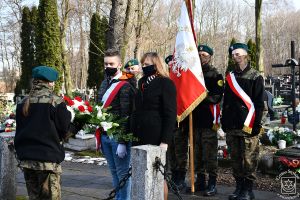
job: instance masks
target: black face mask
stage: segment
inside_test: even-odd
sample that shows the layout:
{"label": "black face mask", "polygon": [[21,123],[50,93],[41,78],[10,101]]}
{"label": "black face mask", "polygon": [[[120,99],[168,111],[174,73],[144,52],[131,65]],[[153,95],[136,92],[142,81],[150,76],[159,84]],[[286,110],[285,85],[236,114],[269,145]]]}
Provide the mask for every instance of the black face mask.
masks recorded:
{"label": "black face mask", "polygon": [[149,76],[155,74],[156,72],[155,65],[147,65],[149,66],[142,67],[143,72],[145,76]]}
{"label": "black face mask", "polygon": [[110,77],[116,74],[116,73],[118,69],[117,68],[113,68],[107,67],[105,70],[106,75]]}

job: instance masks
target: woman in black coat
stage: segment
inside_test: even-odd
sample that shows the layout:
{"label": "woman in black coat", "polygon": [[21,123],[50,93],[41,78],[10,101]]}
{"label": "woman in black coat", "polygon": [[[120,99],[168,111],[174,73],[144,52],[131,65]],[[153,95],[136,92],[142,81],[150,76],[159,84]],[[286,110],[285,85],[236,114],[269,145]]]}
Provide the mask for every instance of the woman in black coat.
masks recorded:
{"label": "woman in black coat", "polygon": [[173,81],[169,79],[167,69],[163,66],[162,62],[157,53],[151,52],[143,55],[141,61],[143,73],[143,77],[138,81],[138,91],[135,100],[136,113],[135,120],[135,133],[139,140],[137,144],[142,145],[149,144],[161,146],[166,150],[169,143],[173,135],[174,125],[176,121],[176,89]]}
{"label": "woman in black coat", "polygon": [[[168,145],[171,141],[174,131],[174,125],[176,122],[176,89],[174,83],[169,77],[167,68],[163,66],[163,62],[156,52],[150,52],[143,55],[141,59],[143,73],[143,77],[138,81],[138,91],[135,100],[136,115],[134,118],[134,131],[135,135],[138,139],[138,145],[144,145],[149,144],[156,145],[167,151]],[[167,196],[167,187],[165,183],[165,200]]]}

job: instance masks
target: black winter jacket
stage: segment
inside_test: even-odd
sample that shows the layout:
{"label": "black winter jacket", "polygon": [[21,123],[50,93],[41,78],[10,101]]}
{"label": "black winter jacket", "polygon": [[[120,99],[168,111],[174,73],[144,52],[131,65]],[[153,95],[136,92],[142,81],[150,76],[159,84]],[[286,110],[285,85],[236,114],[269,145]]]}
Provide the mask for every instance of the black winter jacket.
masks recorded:
{"label": "black winter jacket", "polygon": [[207,64],[202,66],[205,83],[206,87],[208,91],[207,97],[197,106],[193,112],[193,126],[196,128],[212,128],[213,124],[213,116],[210,110],[210,104],[219,104],[223,96],[224,88],[223,83],[224,83],[222,75],[218,73],[217,69]]}
{"label": "black winter jacket", "polygon": [[[113,100],[110,106],[112,108],[108,111],[122,118],[128,117],[126,118],[128,118],[124,124],[121,125],[125,127],[125,129],[126,133],[130,133],[129,116],[130,118],[133,109],[134,89],[128,82],[126,84],[122,86]],[[106,78],[101,84],[98,94],[98,103],[101,103],[102,101],[103,96],[105,93],[113,83],[121,81],[118,79],[114,79],[110,80]],[[124,141],[119,141],[120,143],[124,143]]]}
{"label": "black winter jacket", "polygon": [[144,77],[140,79],[138,84],[139,88],[135,100],[135,105],[136,109],[133,128],[135,136],[139,139],[138,145],[143,145],[147,144],[158,145],[163,142],[169,144],[173,136],[174,130],[174,125],[176,122],[176,89],[174,83],[168,78],[158,76],[147,85],[147,87],[142,87],[148,77]]}
{"label": "black winter jacket", "polygon": [[[254,124],[252,130],[252,136],[259,134],[261,127],[261,123],[264,106],[263,95],[264,97],[264,86],[263,77],[256,70],[252,68],[248,65],[243,71],[235,70],[233,72],[239,85],[251,99],[254,104],[255,110],[255,119]],[[224,131],[232,129],[238,129],[243,130],[244,123],[248,113],[248,110],[244,102],[237,96],[233,92],[226,81],[225,88],[223,106],[221,122],[222,123],[222,127]]]}
{"label": "black winter jacket", "polygon": [[43,162],[47,162],[60,163],[64,160],[65,154],[61,141],[66,135],[70,125],[71,113],[67,109],[65,104],[60,97],[55,96],[51,96],[47,93],[41,93],[33,98],[31,98],[29,110],[29,114],[26,118],[22,112],[24,104],[23,102],[17,105],[16,116],[16,133],[14,143],[18,159],[23,160],[29,160]]}

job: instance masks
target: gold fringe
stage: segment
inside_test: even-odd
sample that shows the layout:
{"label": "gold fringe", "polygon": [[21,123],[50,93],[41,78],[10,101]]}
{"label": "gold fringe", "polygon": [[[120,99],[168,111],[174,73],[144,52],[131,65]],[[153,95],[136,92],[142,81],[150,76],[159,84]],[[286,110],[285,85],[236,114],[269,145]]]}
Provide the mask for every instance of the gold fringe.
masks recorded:
{"label": "gold fringe", "polygon": [[247,133],[250,134],[252,133],[252,128],[245,126],[244,126],[242,130]]}
{"label": "gold fringe", "polygon": [[212,130],[214,131],[218,131],[220,129],[220,125],[218,124],[213,124]]}
{"label": "gold fringe", "polygon": [[177,115],[177,119],[178,123],[184,120],[198,105],[206,98],[207,94],[206,90],[205,92],[198,97],[183,113],[179,116],[180,115]]}

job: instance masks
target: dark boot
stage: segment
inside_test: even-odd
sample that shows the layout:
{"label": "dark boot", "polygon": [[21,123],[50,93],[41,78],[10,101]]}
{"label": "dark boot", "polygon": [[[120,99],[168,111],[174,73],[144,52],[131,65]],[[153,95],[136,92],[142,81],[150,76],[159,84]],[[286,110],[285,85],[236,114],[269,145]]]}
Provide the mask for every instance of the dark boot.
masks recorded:
{"label": "dark boot", "polygon": [[197,174],[197,178],[195,184],[195,191],[205,191],[206,187],[206,178],[205,174]]}
{"label": "dark boot", "polygon": [[[198,191],[202,192],[205,191],[206,187],[206,178],[205,174],[202,174],[198,173],[197,176],[195,184],[195,192],[200,192]],[[191,187],[187,187],[186,190],[187,193],[191,193]]]}
{"label": "dark boot", "polygon": [[248,185],[249,183],[249,191],[248,189],[250,198],[252,200],[256,199],[255,198],[255,196],[253,190],[253,181],[249,181]]}
{"label": "dark boot", "polygon": [[253,182],[252,180],[246,179],[245,179],[242,190],[241,191],[239,197],[238,195],[238,200],[252,200],[256,197],[254,197],[254,193],[252,192]]}
{"label": "dark boot", "polygon": [[171,179],[175,184],[177,182],[178,176],[178,171],[176,170],[172,170],[171,175]]}
{"label": "dark boot", "polygon": [[242,187],[244,180],[243,178],[235,178],[236,182],[236,187],[235,191],[231,194],[230,194],[228,199],[231,200],[237,200],[238,196],[240,193],[242,189]]}
{"label": "dark boot", "polygon": [[216,184],[216,178],[218,177],[214,176],[209,176],[208,185],[208,187],[204,194],[204,196],[213,196],[217,193]]}
{"label": "dark boot", "polygon": [[185,181],[186,171],[177,171],[177,179],[175,183],[177,186],[180,192],[181,191],[182,191],[186,189],[186,185]]}

